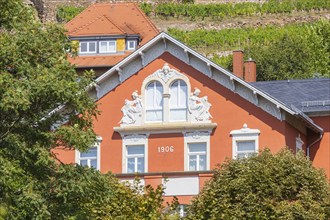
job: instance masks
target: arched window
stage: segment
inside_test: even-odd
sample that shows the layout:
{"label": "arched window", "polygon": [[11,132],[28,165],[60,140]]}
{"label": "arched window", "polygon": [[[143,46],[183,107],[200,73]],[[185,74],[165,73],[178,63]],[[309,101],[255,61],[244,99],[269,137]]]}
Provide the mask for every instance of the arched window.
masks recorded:
{"label": "arched window", "polygon": [[187,119],[187,93],[187,84],[182,80],[176,80],[170,87],[170,120],[173,121],[186,121]]}
{"label": "arched window", "polygon": [[145,93],[146,94],[145,98],[146,108],[146,121],[151,121],[158,122],[163,120],[163,87],[160,82],[154,81],[147,85]]}

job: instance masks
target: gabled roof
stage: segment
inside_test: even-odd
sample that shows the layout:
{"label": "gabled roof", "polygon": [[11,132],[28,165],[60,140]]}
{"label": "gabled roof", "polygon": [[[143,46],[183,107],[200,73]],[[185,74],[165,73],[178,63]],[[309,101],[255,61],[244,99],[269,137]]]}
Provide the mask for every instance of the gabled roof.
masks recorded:
{"label": "gabled roof", "polygon": [[143,13],[135,3],[95,3],[87,8],[65,25],[65,27],[68,31],[67,33],[69,37],[101,36],[135,34],[139,34],[142,40],[141,45],[147,42],[160,32],[157,29],[144,13]]}
{"label": "gabled roof", "polygon": [[307,114],[330,114],[330,78],[320,78],[318,79],[292,80],[278,81],[262,81],[253,83],[251,84],[265,92],[284,103],[288,106],[293,106]]}
{"label": "gabled roof", "polygon": [[216,64],[187,46],[165,33],[161,33],[155,37],[137,50],[128,56],[105,73],[95,80],[95,85],[89,88],[89,93],[96,98],[96,100],[100,99],[138,71],[164,53],[167,52],[209,77],[221,85],[229,89],[243,98],[272,115],[280,120],[286,120],[286,115],[290,115],[299,120],[303,121],[306,126],[319,133],[323,133],[323,129],[316,124],[307,116],[300,111],[292,108],[283,102],[273,97],[256,87],[246,82],[227,70]]}

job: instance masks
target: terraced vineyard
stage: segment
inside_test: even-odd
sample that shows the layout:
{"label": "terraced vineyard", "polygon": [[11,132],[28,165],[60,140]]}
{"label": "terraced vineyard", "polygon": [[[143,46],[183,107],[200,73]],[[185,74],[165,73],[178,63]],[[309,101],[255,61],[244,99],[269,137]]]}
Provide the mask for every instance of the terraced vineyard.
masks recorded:
{"label": "terraced vineyard", "polygon": [[[257,61],[258,80],[264,80],[306,78],[317,76],[330,77],[330,2],[326,0],[270,0],[263,2],[248,2],[213,4],[181,4],[165,3],[157,4],[141,3],[140,6],[161,31],[165,31],[199,52],[210,58],[215,62],[230,70],[232,60],[231,51],[237,49],[244,49],[247,58],[251,57]],[[65,6],[57,9],[58,20],[65,22],[83,9]]]}
{"label": "terraced vineyard", "polygon": [[184,43],[210,58],[215,62],[230,70],[232,61],[231,51],[237,49],[244,49],[247,58],[251,57],[257,61],[258,80],[270,80],[317,77],[330,77],[330,65],[329,18],[330,1],[321,0],[270,0],[263,3],[254,3],[248,2],[233,4],[161,4],[152,6],[148,4],[141,4],[142,8],[151,18],[160,30],[165,31]]}

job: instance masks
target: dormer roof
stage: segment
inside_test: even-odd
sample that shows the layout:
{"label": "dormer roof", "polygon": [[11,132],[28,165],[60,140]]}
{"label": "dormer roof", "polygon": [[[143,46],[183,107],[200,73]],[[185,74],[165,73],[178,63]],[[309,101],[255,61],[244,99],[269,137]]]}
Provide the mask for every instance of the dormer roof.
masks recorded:
{"label": "dormer roof", "polygon": [[139,8],[135,3],[95,3],[87,8],[65,25],[65,27],[68,31],[67,33],[69,37],[84,37],[120,35],[140,35],[142,45],[147,42],[160,32],[157,29],[143,12]]}

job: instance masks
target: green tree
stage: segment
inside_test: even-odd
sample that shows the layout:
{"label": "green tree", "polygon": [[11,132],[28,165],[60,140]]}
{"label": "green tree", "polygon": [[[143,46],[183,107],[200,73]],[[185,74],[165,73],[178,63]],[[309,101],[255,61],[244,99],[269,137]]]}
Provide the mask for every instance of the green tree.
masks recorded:
{"label": "green tree", "polygon": [[329,183],[323,172],[313,167],[311,161],[301,153],[294,155],[287,148],[274,155],[267,149],[257,156],[247,159],[233,160],[229,160],[217,168],[213,177],[205,186],[201,193],[193,200],[187,219],[263,219],[267,220],[276,219],[330,219],[330,188]]}
{"label": "green tree", "polygon": [[328,21],[322,20],[313,26],[309,27],[306,35],[300,35],[295,33],[287,34],[274,42],[274,43],[267,45],[254,44],[250,49],[250,57],[257,61],[257,79],[261,81],[266,80],[275,80],[298,79],[311,78],[317,75],[321,75],[325,77],[330,77],[330,49],[329,36],[330,22]]}
{"label": "green tree", "polygon": [[[92,83],[92,73],[88,72],[81,76],[77,75],[74,68],[67,60],[67,56],[71,55],[70,42],[61,27],[54,24],[42,24],[37,18],[35,11],[18,0],[0,0],[0,137],[0,219],[153,219],[162,217],[162,187],[141,189],[137,187],[132,188],[122,184],[111,174],[102,174],[95,170],[79,166],[65,165],[56,160],[56,156],[52,154],[52,149],[60,146],[69,149],[78,149],[82,151],[88,149],[95,140],[95,135],[92,128],[92,119],[97,116],[96,106],[85,91],[86,87]],[[66,121],[65,126],[61,126],[54,130],[51,125]],[[143,195],[140,190],[146,190]]]}

